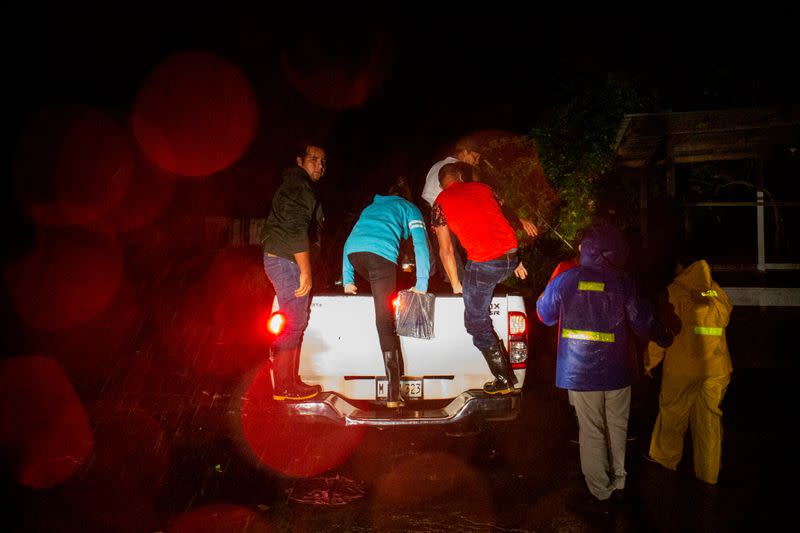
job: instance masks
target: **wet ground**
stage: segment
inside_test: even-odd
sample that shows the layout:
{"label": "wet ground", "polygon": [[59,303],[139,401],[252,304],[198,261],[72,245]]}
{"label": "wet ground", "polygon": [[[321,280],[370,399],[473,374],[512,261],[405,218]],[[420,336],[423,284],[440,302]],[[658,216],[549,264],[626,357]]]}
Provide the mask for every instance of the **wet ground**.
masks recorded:
{"label": "wet ground", "polygon": [[[22,486],[14,475],[15,456],[3,462],[7,531],[104,531],[181,532],[342,531],[499,531],[733,531],[774,530],[791,524],[798,464],[792,442],[797,364],[783,340],[797,317],[795,311],[769,312],[741,309],[730,329],[736,370],[724,402],[723,465],[718,486],[711,487],[693,479],[689,446],[679,472],[670,472],[641,458],[656,412],[657,383],[643,379],[635,383],[628,452],[628,480],[625,499],[604,516],[585,515],[572,509],[572,502],[586,494],[579,466],[576,425],[564,392],[555,388],[551,332],[540,326],[533,327],[532,352],[519,420],[499,424],[445,428],[345,429],[315,421],[282,420],[259,383],[258,365],[265,348],[257,343],[236,343],[237,333],[209,329],[210,320],[194,319],[195,307],[162,308],[162,323],[181,331],[178,342],[147,333],[160,327],[137,312],[84,336],[41,339],[36,348],[59,359],[73,383],[87,414],[94,445],[91,453],[64,481],[38,490]],[[77,347],[115,355],[80,364],[66,355]],[[119,331],[139,331],[134,338],[119,339]]]}
{"label": "wet ground", "polygon": [[[661,531],[748,531],[763,528],[771,530],[791,519],[793,498],[788,487],[798,471],[789,436],[789,419],[778,416],[791,402],[791,376],[749,369],[736,376],[726,399],[724,458],[719,484],[713,488],[694,480],[687,463],[675,474],[643,460],[641,455],[651,414],[641,402],[633,407],[632,434],[637,438],[629,443],[627,500],[606,517],[585,516],[570,509],[570,503],[584,493],[573,420],[564,395],[543,378],[526,382],[521,418],[517,421],[481,428],[367,430],[341,464],[304,478],[285,476],[252,460],[230,418],[240,416],[239,398],[231,390],[199,390],[193,394],[120,398],[115,405],[95,404],[91,409],[97,447],[95,459],[63,485],[49,490],[12,489],[6,499],[19,531]],[[198,526],[182,529],[174,524],[198,513],[204,517]],[[103,448],[126,447],[124,457],[104,457]],[[316,448],[296,450],[299,458]],[[145,424],[155,419],[161,431]],[[323,428],[316,434],[329,437]]]}

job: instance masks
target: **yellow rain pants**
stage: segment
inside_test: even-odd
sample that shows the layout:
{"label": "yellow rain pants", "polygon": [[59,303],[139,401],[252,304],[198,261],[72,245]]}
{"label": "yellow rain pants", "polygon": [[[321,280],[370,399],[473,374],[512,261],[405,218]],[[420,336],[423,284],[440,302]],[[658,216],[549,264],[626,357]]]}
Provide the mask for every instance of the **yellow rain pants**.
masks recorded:
{"label": "yellow rain pants", "polygon": [[687,427],[691,427],[694,471],[697,478],[709,484],[717,484],[720,467],[722,435],[721,414],[720,405],[730,381],[730,375],[708,378],[700,376],[695,377],[664,374],[659,399],[660,409],[652,434],[649,452],[651,457],[669,469],[676,470],[682,458],[684,443],[684,437]]}

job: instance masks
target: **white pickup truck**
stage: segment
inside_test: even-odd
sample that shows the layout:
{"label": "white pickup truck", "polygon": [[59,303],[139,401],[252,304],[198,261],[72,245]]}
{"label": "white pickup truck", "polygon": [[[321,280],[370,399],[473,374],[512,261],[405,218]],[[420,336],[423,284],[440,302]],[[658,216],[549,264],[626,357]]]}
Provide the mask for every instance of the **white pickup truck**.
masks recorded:
{"label": "white pickup truck", "polygon": [[[494,329],[505,344],[518,382],[513,393],[505,395],[489,395],[483,392],[483,383],[494,379],[480,351],[475,347],[464,326],[464,305],[461,295],[436,295],[434,337],[428,340],[400,336],[405,371],[401,384],[406,405],[399,409],[384,409],[387,382],[375,324],[374,305],[371,295],[314,295],[311,304],[309,323],[305,333],[301,352],[299,372],[304,383],[321,385],[323,392],[311,400],[300,402],[286,402],[286,406],[299,414],[314,415],[347,425],[392,426],[458,423],[477,417],[485,421],[512,420],[518,415],[528,356],[527,321],[523,297],[517,294],[499,292],[503,286],[498,286],[490,307]],[[273,313],[279,311],[276,299],[273,305]]]}

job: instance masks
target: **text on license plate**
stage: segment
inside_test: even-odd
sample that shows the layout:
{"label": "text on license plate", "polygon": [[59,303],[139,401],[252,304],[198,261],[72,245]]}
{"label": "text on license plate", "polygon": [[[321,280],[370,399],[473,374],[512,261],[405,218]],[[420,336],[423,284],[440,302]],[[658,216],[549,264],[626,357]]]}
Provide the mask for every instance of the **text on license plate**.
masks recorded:
{"label": "text on license plate", "polygon": [[[400,381],[401,389],[401,395],[406,399],[423,399],[423,381],[420,379],[405,379]],[[376,399],[382,400],[387,398],[388,392],[388,380],[384,378],[376,378]]]}

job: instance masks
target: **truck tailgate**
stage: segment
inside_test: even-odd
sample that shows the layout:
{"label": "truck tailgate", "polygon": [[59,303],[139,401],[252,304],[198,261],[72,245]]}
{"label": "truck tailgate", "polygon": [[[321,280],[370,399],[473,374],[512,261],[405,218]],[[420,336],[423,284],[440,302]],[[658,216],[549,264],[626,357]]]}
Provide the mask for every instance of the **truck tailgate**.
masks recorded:
{"label": "truck tailgate", "polygon": [[[371,295],[320,295],[313,298],[308,326],[305,333],[301,353],[300,374],[305,382],[319,384],[327,391],[333,391],[347,398],[358,400],[376,400],[376,378],[385,375],[382,357],[375,325],[374,305]],[[422,384],[422,400],[454,398],[466,390],[482,389],[483,383],[493,378],[479,350],[473,346],[471,337],[464,328],[463,315],[463,298],[459,295],[436,296],[434,338],[428,340],[405,337],[400,337],[405,366],[404,379],[417,380]],[[497,295],[493,298],[490,312],[495,330],[505,343],[508,338],[508,311],[524,312],[524,301],[518,295]],[[514,369],[521,388],[525,375],[525,368]]]}

